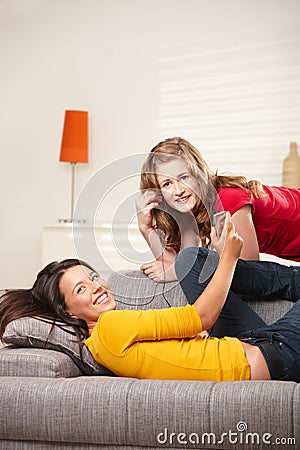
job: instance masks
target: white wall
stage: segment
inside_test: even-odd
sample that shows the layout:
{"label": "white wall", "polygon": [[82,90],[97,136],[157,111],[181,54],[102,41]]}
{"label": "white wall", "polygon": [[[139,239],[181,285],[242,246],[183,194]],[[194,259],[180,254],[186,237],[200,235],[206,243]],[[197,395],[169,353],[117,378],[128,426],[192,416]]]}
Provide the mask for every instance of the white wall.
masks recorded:
{"label": "white wall", "polygon": [[[90,120],[90,162],[86,165],[76,165],[76,187],[77,193],[98,169],[123,156],[147,151],[159,140],[174,134],[183,135],[199,147],[214,168],[227,170],[226,161],[239,160],[233,169],[253,177],[257,174],[246,173],[247,163],[234,152],[244,150],[250,160],[252,147],[256,149],[258,174],[261,178],[273,163],[272,176],[264,182],[280,183],[281,162],[286,153],[289,140],[299,140],[300,117],[299,78],[300,6],[299,0],[142,0],[0,0],[0,135],[1,169],[0,193],[1,197],[0,244],[1,264],[0,287],[26,287],[31,285],[41,265],[41,245],[42,227],[69,215],[70,169],[68,164],[58,162],[64,111],[68,109],[88,109]],[[272,106],[268,98],[268,114],[261,114],[264,102],[253,113],[252,95],[244,95],[254,74],[263,69],[267,77],[255,77],[256,89],[266,90],[267,78],[274,73],[272,98],[280,89],[280,96],[273,106],[282,109],[282,116],[271,114]],[[190,100],[183,107],[190,109],[188,114],[180,109],[174,93],[183,88],[188,90]],[[234,114],[230,115],[230,91],[239,84],[243,106],[237,109],[238,91],[234,91]],[[113,197],[102,210],[100,220],[109,221],[115,206]],[[218,81],[213,103],[208,104],[207,95],[212,93],[214,84],[221,75],[227,77],[224,82]],[[251,104],[251,119],[245,128],[248,100]],[[222,105],[222,117],[231,118],[224,123],[218,108],[219,98]],[[117,189],[114,199],[117,205],[120,194]],[[223,145],[226,150],[226,158],[221,157]],[[214,104],[218,113],[214,122]],[[285,70],[279,81],[280,68]],[[224,107],[224,91],[228,100]],[[193,107],[197,120],[193,122]],[[209,113],[204,121],[205,108]],[[171,97],[166,98],[166,92],[171,92]],[[193,100],[193,88],[197,94]]]}

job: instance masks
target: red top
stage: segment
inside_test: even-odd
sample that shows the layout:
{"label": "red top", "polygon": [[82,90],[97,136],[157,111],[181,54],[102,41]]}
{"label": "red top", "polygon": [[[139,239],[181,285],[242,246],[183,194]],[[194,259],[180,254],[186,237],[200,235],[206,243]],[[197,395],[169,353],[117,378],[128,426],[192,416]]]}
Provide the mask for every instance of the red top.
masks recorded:
{"label": "red top", "polygon": [[261,252],[274,255],[279,257],[296,261],[300,261],[300,188],[291,188],[272,186],[263,186],[266,195],[260,198],[256,198],[249,193],[240,188],[222,188],[218,189],[219,197],[216,204],[216,212],[223,210],[229,211],[232,215],[243,206],[251,204],[253,221],[256,231],[260,253]]}

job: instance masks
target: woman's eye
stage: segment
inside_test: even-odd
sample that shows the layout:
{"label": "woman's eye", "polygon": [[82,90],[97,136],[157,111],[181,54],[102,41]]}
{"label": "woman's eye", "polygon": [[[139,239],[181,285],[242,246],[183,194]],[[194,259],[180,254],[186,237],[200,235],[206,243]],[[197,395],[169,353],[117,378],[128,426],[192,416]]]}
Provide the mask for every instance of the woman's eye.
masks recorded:
{"label": "woman's eye", "polygon": [[93,282],[99,279],[99,275],[97,274],[95,274],[91,276],[91,279]]}
{"label": "woman's eye", "polygon": [[77,288],[77,294],[79,294],[83,292],[84,290],[84,286],[81,286]]}
{"label": "woman's eye", "polygon": [[183,175],[181,178],[182,181],[185,181],[189,179],[189,175]]}
{"label": "woman's eye", "polygon": [[164,188],[168,188],[170,186],[170,182],[166,182],[162,184],[163,189]]}

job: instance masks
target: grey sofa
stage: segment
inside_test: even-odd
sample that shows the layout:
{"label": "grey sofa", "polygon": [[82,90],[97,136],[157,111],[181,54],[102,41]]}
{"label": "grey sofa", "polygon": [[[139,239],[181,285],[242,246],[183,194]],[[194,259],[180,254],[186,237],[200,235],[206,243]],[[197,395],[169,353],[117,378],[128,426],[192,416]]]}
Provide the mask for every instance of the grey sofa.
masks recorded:
{"label": "grey sofa", "polygon": [[[62,449],[66,450],[123,449],[185,448],[210,449],[296,449],[300,448],[300,386],[292,382],[266,381],[217,382],[144,380],[116,377],[104,370],[102,375],[86,375],[68,354],[61,351],[31,347],[10,346],[0,349],[0,450],[37,450]],[[139,270],[111,274],[109,282],[120,308],[160,308],[168,306],[166,301],[175,306],[185,304],[185,298],[178,283],[157,284],[148,279]],[[291,306],[289,302],[276,300],[265,302],[252,299],[251,304],[268,322],[273,321]]]}

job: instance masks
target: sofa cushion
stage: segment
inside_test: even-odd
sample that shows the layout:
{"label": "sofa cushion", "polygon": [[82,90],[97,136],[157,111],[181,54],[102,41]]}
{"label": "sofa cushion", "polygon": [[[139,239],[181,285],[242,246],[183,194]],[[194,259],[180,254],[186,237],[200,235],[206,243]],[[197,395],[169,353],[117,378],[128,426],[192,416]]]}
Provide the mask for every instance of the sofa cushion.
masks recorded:
{"label": "sofa cushion", "polygon": [[[71,448],[70,443],[81,444],[78,449],[92,449],[94,445],[104,449],[111,448],[122,450],[130,446],[145,450],[153,447],[169,449],[174,448],[205,449],[258,450],[274,448],[294,450],[300,447],[295,445],[295,441],[299,443],[299,425],[298,418],[300,385],[294,382],[274,381],[265,381],[207,382],[176,380],[138,380],[129,378],[91,377],[80,377],[73,379],[18,378],[2,377],[0,387],[1,408],[0,421],[1,437],[5,442],[1,449],[22,449],[31,447],[14,447],[15,442],[32,442],[32,449],[54,449]],[[275,439],[294,439],[294,445],[281,440],[282,444],[275,447]],[[12,439],[12,446],[4,445]],[[33,445],[42,442],[46,444]]]}
{"label": "sofa cushion", "polygon": [[15,320],[9,323],[6,328],[3,337],[6,344],[10,344],[22,347],[33,347],[60,351],[68,355],[75,363],[84,374],[91,375],[112,375],[112,373],[95,361],[87,347],[83,345],[81,358],[78,342],[76,337],[72,328],[63,323],[57,323],[52,329],[52,322],[28,317]]}
{"label": "sofa cushion", "polygon": [[10,346],[8,346],[0,349],[0,372],[1,376],[16,376],[25,375],[28,377],[49,377],[54,378],[67,377],[75,377],[83,375],[82,371],[78,367],[69,356],[61,352],[50,350],[45,351],[44,349],[36,348],[25,348]]}

